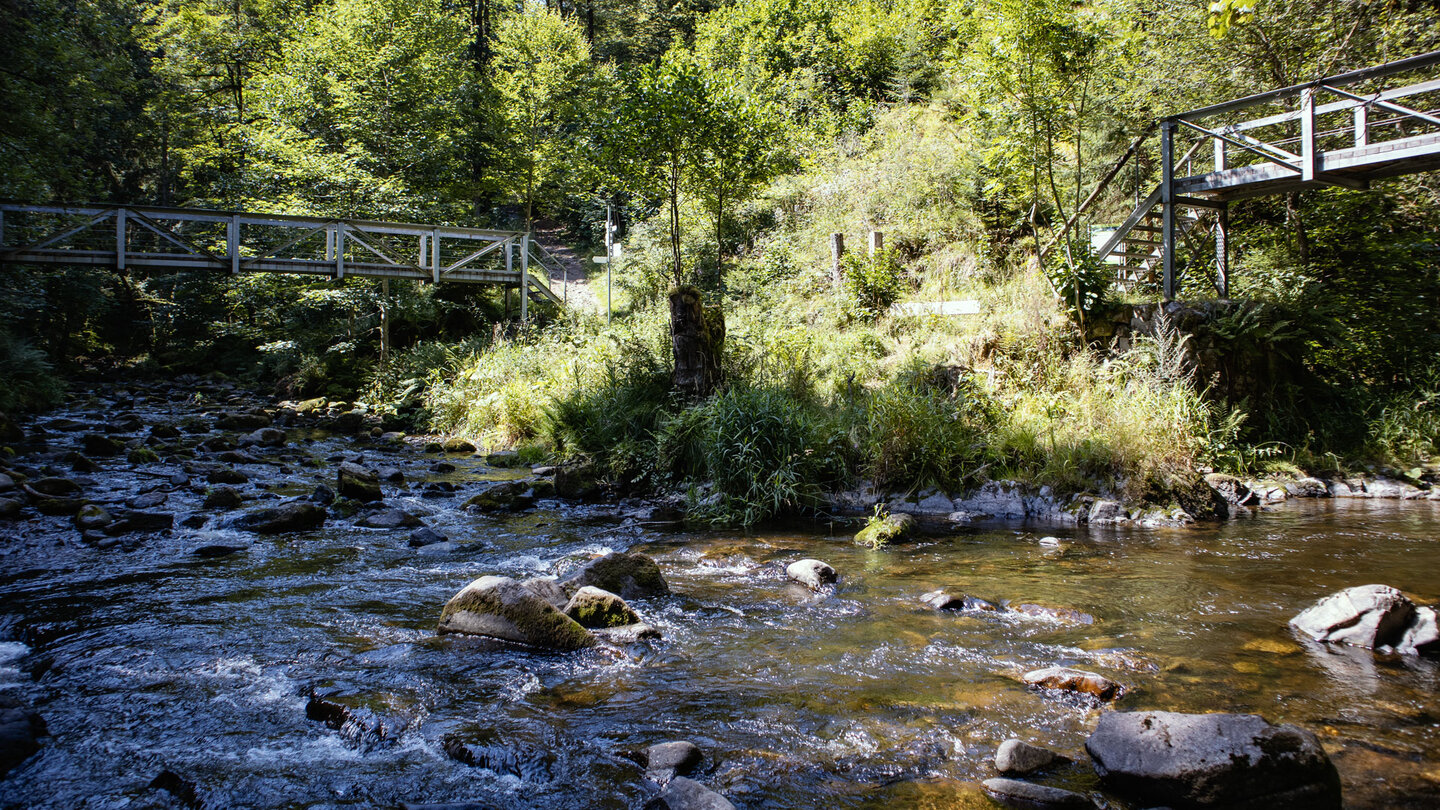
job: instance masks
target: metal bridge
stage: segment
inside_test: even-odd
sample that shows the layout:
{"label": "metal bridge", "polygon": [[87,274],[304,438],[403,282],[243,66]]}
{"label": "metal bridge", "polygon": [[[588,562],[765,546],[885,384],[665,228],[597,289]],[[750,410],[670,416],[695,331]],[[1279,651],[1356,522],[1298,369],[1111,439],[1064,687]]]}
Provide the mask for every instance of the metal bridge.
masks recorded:
{"label": "metal bridge", "polygon": [[[1372,180],[1440,169],[1440,55],[1438,51],[1201,108],[1159,120],[1136,140],[1040,255],[1044,258],[1088,210],[1105,200],[1104,192],[1128,162],[1136,161],[1148,139],[1158,130],[1160,182],[1095,251],[1114,266],[1121,285],[1161,277],[1164,299],[1171,300],[1176,294],[1178,254],[1182,244],[1201,254],[1213,247],[1215,287],[1220,297],[1228,297],[1228,203],[1235,200],[1325,186],[1365,189]],[[1408,84],[1394,80],[1408,73]]]}
{"label": "metal bridge", "polygon": [[[521,289],[520,315],[527,319],[529,300],[564,306],[564,298],[551,290],[543,249],[525,232],[476,229],[451,226],[217,211],[199,209],[128,206],[0,204],[0,263],[13,263],[111,267],[121,269],[214,271],[224,273],[282,273],[343,279],[348,277],[495,284]],[[537,268],[547,271],[543,277],[531,271]]]}

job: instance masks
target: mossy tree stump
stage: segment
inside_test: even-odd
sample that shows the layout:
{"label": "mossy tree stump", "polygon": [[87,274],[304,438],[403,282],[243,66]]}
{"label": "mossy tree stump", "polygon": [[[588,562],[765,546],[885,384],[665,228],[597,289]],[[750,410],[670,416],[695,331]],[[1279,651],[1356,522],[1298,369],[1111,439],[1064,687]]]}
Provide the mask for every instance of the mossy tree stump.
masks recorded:
{"label": "mossy tree stump", "polygon": [[692,399],[699,399],[710,395],[719,387],[723,379],[721,360],[725,330],[723,313],[718,306],[705,307],[701,291],[689,285],[673,289],[670,294],[671,335],[674,360],[673,383],[676,389]]}

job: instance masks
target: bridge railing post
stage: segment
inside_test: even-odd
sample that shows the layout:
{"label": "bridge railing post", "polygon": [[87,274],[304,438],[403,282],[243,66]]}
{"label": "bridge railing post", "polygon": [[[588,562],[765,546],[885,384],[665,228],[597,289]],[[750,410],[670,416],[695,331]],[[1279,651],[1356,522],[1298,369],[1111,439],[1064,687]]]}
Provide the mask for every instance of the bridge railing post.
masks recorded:
{"label": "bridge railing post", "polygon": [[1317,158],[1315,100],[1315,88],[1307,87],[1301,93],[1300,100],[1302,152],[1301,169],[1301,179],[1305,182],[1314,181],[1316,176]]}
{"label": "bridge railing post", "polygon": [[431,265],[433,283],[437,284],[440,282],[441,270],[441,258],[439,228],[432,230],[430,237]]}
{"label": "bridge railing post", "polygon": [[1166,302],[1174,299],[1176,289],[1175,278],[1175,241],[1176,231],[1174,195],[1174,167],[1173,163],[1174,135],[1177,124],[1173,121],[1168,120],[1161,123],[1161,153],[1162,173],[1161,192],[1162,214],[1162,233],[1163,297]]}
{"label": "bridge railing post", "polygon": [[230,264],[231,275],[240,273],[240,220],[239,215],[232,215],[227,225],[227,251]]}
{"label": "bridge railing post", "polygon": [[345,263],[344,259],[346,226],[343,221],[337,224],[335,231],[335,257],[336,279],[343,279],[345,271]]}
{"label": "bridge railing post", "polygon": [[122,207],[116,210],[116,269],[123,272],[126,268],[126,209]]}

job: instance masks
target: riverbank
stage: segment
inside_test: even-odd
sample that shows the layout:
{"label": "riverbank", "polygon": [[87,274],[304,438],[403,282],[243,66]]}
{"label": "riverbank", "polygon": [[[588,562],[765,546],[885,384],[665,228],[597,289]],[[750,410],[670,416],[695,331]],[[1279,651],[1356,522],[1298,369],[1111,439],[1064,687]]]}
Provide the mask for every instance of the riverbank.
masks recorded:
{"label": "riverbank", "polygon": [[[688,738],[705,752],[693,777],[739,805],[877,807],[903,803],[992,808],[980,787],[1000,743],[1017,736],[1085,762],[1082,745],[1102,713],[1093,703],[1024,684],[1022,674],[1060,665],[1085,669],[1125,687],[1117,710],[1246,711],[1315,731],[1338,766],[1350,808],[1425,807],[1440,796],[1427,764],[1437,757],[1434,661],[1316,645],[1291,634],[1285,622],[1324,595],[1360,582],[1389,582],[1426,605],[1440,600],[1432,579],[1440,503],[1313,498],[1236,513],[1263,517],[1158,529],[1132,524],[1067,525],[1001,518],[935,523],[915,539],[876,550],[850,541],[854,526],[767,528],[741,534],[685,525],[669,506],[595,493],[569,501],[548,490],[582,480],[453,444],[397,435],[375,413],[284,407],[226,383],[195,378],[172,384],[103,386],[21,426],[27,436],[3,462],[15,487],[0,496],[23,502],[0,549],[0,689],[44,719],[46,735],[0,785],[0,804],[59,809],[101,802],[150,807],[390,806],[464,801],[500,808],[641,806],[659,790],[633,758],[654,743]],[[476,576],[562,577],[608,551],[644,552],[658,562],[672,595],[631,601],[660,637],[559,656],[435,632],[442,605]],[[840,581],[818,592],[787,583],[786,567],[800,558],[825,559]],[[288,532],[244,518],[298,504],[323,519]],[[1046,771],[1040,783],[1099,796],[1088,765]],[[923,598],[935,591],[969,595],[1005,610],[934,611]],[[325,705],[343,706],[344,722],[329,725]]]}

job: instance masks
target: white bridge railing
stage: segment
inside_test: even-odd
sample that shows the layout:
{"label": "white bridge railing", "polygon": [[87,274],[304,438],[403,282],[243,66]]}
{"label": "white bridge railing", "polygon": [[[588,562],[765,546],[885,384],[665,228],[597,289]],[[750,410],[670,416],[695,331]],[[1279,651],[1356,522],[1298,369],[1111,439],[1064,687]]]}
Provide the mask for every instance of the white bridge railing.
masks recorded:
{"label": "white bridge railing", "polygon": [[0,203],[0,262],[173,270],[280,273],[345,278],[349,276],[424,281],[502,284],[523,287],[522,315],[531,293],[560,305],[562,299],[550,290],[548,279],[531,273],[533,246],[530,233],[436,225],[139,206],[24,205]]}

